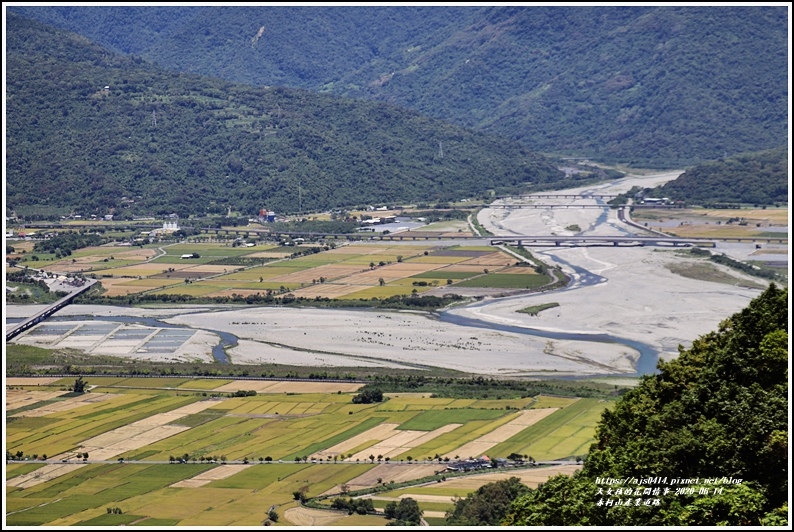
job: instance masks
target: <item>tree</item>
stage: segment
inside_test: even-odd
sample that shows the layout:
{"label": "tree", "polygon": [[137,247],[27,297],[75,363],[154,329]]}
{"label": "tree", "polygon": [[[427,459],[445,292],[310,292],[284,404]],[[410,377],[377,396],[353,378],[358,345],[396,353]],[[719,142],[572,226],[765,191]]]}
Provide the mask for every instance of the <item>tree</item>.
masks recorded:
{"label": "tree", "polygon": [[379,278],[378,281],[380,286],[384,286],[385,284],[385,280],[383,278]]}
{"label": "tree", "polygon": [[390,526],[420,526],[423,513],[418,504],[413,498],[407,497],[401,499],[396,505],[390,513],[392,513],[395,520],[387,524]]}
{"label": "tree", "polygon": [[446,519],[447,525],[464,526],[498,526],[511,509],[511,504],[516,498],[529,492],[529,488],[521,482],[518,477],[512,477],[508,479],[486,484],[464,498],[455,500],[454,508],[447,512]]}
{"label": "tree", "polygon": [[268,519],[273,522],[278,522],[279,518],[279,514],[277,512],[274,507],[271,507],[268,512]]}
{"label": "tree", "polygon": [[88,383],[83,380],[82,376],[79,376],[75,381],[73,387],[73,392],[76,393],[81,394],[85,393],[86,389],[85,389],[87,384]]}
{"label": "tree", "polygon": [[353,397],[352,403],[357,404],[369,404],[383,401],[383,394],[380,390],[372,388],[368,389],[364,388],[360,393]]}
{"label": "tree", "polygon": [[[659,374],[644,376],[639,385],[619,399],[612,410],[605,411],[597,427],[596,437],[581,471],[571,477],[553,477],[540,487],[515,500],[504,524],[523,526],[561,526],[584,525],[610,526],[723,525],[745,526],[777,521],[781,515],[787,515],[788,491],[788,291],[772,284],[745,309],[723,321],[717,330],[700,337],[674,361],[658,363]],[[593,492],[596,478],[648,478],[657,477],[699,479],[692,493],[660,498],[658,504],[634,506],[599,506]],[[742,478],[742,483],[708,484],[703,479]]]}

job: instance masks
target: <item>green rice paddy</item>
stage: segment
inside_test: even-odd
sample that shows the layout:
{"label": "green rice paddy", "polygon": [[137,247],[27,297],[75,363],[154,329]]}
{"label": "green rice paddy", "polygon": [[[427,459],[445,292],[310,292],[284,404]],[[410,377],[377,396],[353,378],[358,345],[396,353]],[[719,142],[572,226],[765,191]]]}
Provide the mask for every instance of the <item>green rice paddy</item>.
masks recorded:
{"label": "green rice paddy", "polygon": [[[265,393],[235,399],[212,391],[231,382],[225,379],[87,377],[88,384],[97,385],[88,395],[89,399],[107,395],[107,400],[88,402],[67,397],[33,403],[39,405],[73,401],[73,406],[28,418],[20,407],[18,417],[6,420],[7,451],[50,456],[50,463],[34,460],[7,464],[7,521],[10,526],[110,526],[133,525],[194,526],[260,526],[270,506],[294,505],[293,492],[305,488],[311,497],[351,481],[378,464],[344,458],[381,442],[375,437],[353,444],[333,462],[324,451],[387,423],[397,424],[397,431],[430,431],[454,423],[462,426],[391,457],[391,463],[413,460],[447,456],[467,443],[484,436],[520,415],[516,408],[556,408],[560,410],[487,450],[488,456],[506,456],[511,452],[531,455],[537,460],[583,454],[594,437],[595,422],[610,402],[543,396],[512,400],[480,400],[422,397],[409,394],[396,396],[378,405],[351,404],[353,393]],[[118,451],[102,464],[72,460],[48,481],[14,486],[60,464],[62,453],[79,453],[90,439],[139,426],[146,432],[165,425],[177,430]],[[239,468],[182,488],[177,482],[222,470],[221,458]],[[50,385],[37,386],[24,394],[58,390],[72,379],[62,379]],[[420,503],[427,510],[444,511],[447,503]],[[188,455],[188,463],[171,463],[170,458]],[[191,405],[181,415],[160,415]],[[108,513],[107,509],[119,507],[121,514]],[[383,524],[383,517],[365,516]],[[131,433],[121,439],[135,441]],[[192,406],[209,406],[197,412]],[[93,457],[100,452],[91,447]]]}

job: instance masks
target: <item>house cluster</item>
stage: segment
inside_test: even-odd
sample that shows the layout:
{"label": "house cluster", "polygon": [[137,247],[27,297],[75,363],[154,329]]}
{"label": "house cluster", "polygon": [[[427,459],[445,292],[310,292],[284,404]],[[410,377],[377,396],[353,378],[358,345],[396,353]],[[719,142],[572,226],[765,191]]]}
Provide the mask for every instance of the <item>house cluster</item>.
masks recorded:
{"label": "house cluster", "polygon": [[671,203],[669,198],[650,198],[646,197],[639,203],[649,205],[666,205]]}
{"label": "house cluster", "polygon": [[502,458],[498,458],[492,461],[488,456],[484,455],[478,458],[468,458],[470,459],[452,462],[447,466],[447,470],[456,471],[466,471],[497,467],[505,467],[507,464],[507,460]]}
{"label": "house cluster", "polygon": [[367,226],[392,223],[396,222],[397,218],[393,215],[391,216],[373,217],[361,220],[361,225],[366,227]]}
{"label": "house cluster", "polygon": [[269,211],[263,208],[259,212],[258,218],[255,220],[248,220],[251,221],[256,221],[260,223],[272,223],[276,221],[276,213],[273,211]]}
{"label": "house cluster", "polygon": [[137,243],[141,243],[148,239],[149,240],[165,237],[175,232],[180,230],[178,219],[178,215],[172,214],[165,217],[162,228],[154,229],[151,231],[141,231],[138,237],[134,241]]}

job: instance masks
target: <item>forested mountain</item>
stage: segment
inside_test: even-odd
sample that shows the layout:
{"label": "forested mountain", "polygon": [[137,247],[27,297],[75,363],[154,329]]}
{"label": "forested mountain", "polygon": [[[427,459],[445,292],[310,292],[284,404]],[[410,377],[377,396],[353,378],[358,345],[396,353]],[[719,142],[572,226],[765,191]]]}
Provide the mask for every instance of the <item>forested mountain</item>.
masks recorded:
{"label": "forested mountain", "polygon": [[788,8],[784,6],[355,6],[335,7],[322,6],[116,7],[35,6],[9,8],[77,32],[115,50],[144,57],[163,66],[257,85],[298,87],[350,97],[382,100],[410,107],[427,115],[519,140],[534,150],[641,164],[678,165],[777,147],[788,134]]}
{"label": "forested mountain", "polygon": [[701,164],[689,169],[676,179],[652,190],[648,195],[655,197],[667,197],[673,200],[681,200],[692,204],[741,203],[768,205],[779,203],[788,203],[789,181],[788,147],[782,147],[777,149],[754,153],[747,153],[721,160]]}
{"label": "forested mountain", "polygon": [[612,410],[605,411],[597,427],[597,436],[582,469],[572,477],[558,476],[517,499],[504,524],[527,526],[649,526],[786,525],[788,520],[789,438],[788,290],[772,285],[743,310],[722,322],[717,331],[703,335],[671,362],[659,362],[659,374],[643,377],[640,385],[623,396]]}
{"label": "forested mountain", "polygon": [[284,213],[379,203],[452,200],[562,179],[565,175],[549,161],[514,141],[494,138],[382,102],[349,99],[297,89],[254,87],[196,75],[165,71],[137,57],[117,55],[81,37],[8,12],[6,41],[7,97],[7,203],[18,211],[71,209],[81,213],[198,214],[236,210],[252,215],[264,208]]}

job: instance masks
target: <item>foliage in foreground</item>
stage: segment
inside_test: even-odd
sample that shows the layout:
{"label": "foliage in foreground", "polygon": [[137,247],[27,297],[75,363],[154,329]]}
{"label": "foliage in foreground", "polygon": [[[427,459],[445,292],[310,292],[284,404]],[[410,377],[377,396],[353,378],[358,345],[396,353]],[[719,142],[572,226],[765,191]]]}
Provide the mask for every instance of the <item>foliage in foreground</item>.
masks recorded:
{"label": "foliage in foreground", "polygon": [[387,504],[384,510],[385,516],[389,519],[395,519],[391,521],[386,526],[420,526],[423,513],[415,499],[407,497],[400,499],[399,503],[393,501]]}
{"label": "foliage in foreground", "polygon": [[508,479],[486,484],[464,498],[455,500],[455,505],[453,509],[448,511],[446,515],[446,521],[447,525],[464,526],[498,526],[510,510],[512,500],[529,492],[529,488],[521,482],[518,477],[512,477]]}
{"label": "foliage in foreground", "polygon": [[[717,330],[700,337],[674,361],[659,363],[660,374],[644,377],[640,385],[626,394],[611,411],[605,411],[597,429],[597,442],[593,445],[583,469],[572,477],[558,476],[514,501],[512,511],[502,523],[521,526],[750,525],[787,525],[788,396],[788,291],[773,284],[744,310],[723,321]],[[605,484],[602,479],[646,479],[647,484]],[[642,488],[641,496],[615,493],[617,488]],[[693,479],[679,494],[673,479]]]}

